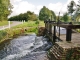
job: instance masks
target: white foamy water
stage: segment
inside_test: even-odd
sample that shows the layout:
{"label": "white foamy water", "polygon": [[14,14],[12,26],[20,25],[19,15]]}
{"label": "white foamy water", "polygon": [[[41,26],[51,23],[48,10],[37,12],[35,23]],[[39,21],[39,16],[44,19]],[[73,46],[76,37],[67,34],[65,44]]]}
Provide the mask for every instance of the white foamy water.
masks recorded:
{"label": "white foamy water", "polygon": [[[0,60],[33,60],[34,59],[34,60],[37,60],[37,58],[35,58],[36,56],[39,56],[39,55],[44,54],[46,53],[46,51],[44,51],[46,46],[47,47],[48,46],[48,43],[46,42],[45,38],[42,37],[38,37],[35,34],[29,35],[28,36],[21,36],[10,41],[11,42],[5,43],[4,49],[0,51]],[[43,40],[44,40],[44,41]],[[35,56],[35,57],[34,56]]]}

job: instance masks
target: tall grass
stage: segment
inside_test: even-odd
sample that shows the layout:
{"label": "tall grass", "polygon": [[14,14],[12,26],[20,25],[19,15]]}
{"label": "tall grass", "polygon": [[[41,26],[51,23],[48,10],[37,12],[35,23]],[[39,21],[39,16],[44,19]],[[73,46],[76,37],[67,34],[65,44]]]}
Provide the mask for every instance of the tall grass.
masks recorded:
{"label": "tall grass", "polygon": [[32,32],[37,33],[38,31],[38,27],[44,26],[44,21],[39,21],[39,24],[35,23],[38,21],[30,21],[26,22],[22,24],[18,25],[14,27],[11,28],[14,29],[19,28],[23,28],[27,29],[26,33],[28,33]]}
{"label": "tall grass", "polygon": [[[39,21],[39,24],[36,23],[36,21],[30,21],[26,22],[22,24],[16,26],[9,29],[1,30],[0,33],[0,44],[3,40],[4,41],[5,38],[12,38],[17,35],[20,35],[24,33],[33,33],[33,32],[37,34],[38,32],[38,27],[40,26],[44,26],[44,22],[43,21]],[[26,29],[26,30],[25,31],[25,29]]]}
{"label": "tall grass", "polygon": [[0,30],[0,40],[4,38],[7,34],[7,32],[3,30]]}

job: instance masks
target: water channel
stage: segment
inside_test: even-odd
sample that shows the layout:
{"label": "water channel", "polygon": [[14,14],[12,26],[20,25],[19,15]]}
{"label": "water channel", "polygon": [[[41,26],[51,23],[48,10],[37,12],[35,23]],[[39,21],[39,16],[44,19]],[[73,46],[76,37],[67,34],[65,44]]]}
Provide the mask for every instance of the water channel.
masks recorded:
{"label": "water channel", "polygon": [[44,36],[39,36],[39,37],[35,35],[37,34],[34,33],[32,34],[27,35],[23,36],[19,36],[18,38],[11,39],[13,40],[8,41],[5,43],[1,45],[0,46],[0,60],[44,60],[45,57],[46,59],[47,51],[52,45],[51,42],[48,42],[47,43],[48,39],[43,37]]}

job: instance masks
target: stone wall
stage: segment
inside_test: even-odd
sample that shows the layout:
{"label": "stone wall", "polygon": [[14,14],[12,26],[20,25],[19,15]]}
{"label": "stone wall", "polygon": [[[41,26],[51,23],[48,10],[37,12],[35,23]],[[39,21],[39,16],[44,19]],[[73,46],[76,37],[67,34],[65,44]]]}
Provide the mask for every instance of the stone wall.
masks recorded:
{"label": "stone wall", "polygon": [[59,42],[55,43],[55,44],[50,50],[48,53],[48,56],[50,60],[80,60],[80,44],[77,44],[65,42]]}

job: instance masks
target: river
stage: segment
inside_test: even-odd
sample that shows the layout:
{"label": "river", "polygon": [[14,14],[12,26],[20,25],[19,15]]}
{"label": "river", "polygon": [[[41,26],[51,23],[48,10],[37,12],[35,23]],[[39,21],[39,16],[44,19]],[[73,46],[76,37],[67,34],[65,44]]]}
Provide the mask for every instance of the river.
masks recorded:
{"label": "river", "polygon": [[39,36],[39,37],[35,35],[37,34],[34,33],[32,34],[27,35],[23,36],[19,36],[18,38],[11,39],[13,40],[8,41],[5,43],[1,45],[0,46],[0,60],[48,60],[47,57],[47,51],[52,45],[50,41],[48,44],[47,40],[48,42],[48,39],[43,37],[44,36]]}

